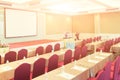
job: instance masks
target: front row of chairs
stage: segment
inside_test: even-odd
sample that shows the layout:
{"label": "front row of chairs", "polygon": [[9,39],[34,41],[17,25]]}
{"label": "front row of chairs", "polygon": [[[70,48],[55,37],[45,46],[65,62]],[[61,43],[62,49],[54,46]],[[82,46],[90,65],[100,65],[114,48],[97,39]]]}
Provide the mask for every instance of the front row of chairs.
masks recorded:
{"label": "front row of chairs", "polygon": [[120,56],[119,56],[112,62],[110,61],[106,63],[106,64],[103,69],[99,71],[95,77],[92,77],[87,80],[120,80]]}
{"label": "front row of chairs", "polygon": [[24,63],[20,65],[15,69],[14,78],[9,80],[32,80],[32,78],[34,78],[45,73],[47,68],[47,72],[49,72],[50,71],[57,68],[58,66],[58,56],[56,55],[54,55],[50,57],[49,60],[48,67],[46,67],[46,59],[42,58],[39,59],[34,62],[33,66],[33,70],[31,73],[31,65],[27,63]]}

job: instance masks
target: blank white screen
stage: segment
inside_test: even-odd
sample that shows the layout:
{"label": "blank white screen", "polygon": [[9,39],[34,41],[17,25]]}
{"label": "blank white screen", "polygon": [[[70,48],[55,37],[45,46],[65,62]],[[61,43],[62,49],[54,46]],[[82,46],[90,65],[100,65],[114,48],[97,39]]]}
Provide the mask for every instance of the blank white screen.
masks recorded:
{"label": "blank white screen", "polygon": [[5,13],[6,14],[5,16],[6,18],[5,19],[6,23],[5,21],[6,25],[5,23],[6,27],[6,31],[5,29],[6,33],[5,31],[6,35],[6,37],[16,37],[29,36],[36,35],[37,34],[36,27],[37,29],[37,25],[36,22],[37,24],[36,20],[37,22],[36,16],[36,12],[28,11],[21,10],[9,9],[4,9],[6,10]]}

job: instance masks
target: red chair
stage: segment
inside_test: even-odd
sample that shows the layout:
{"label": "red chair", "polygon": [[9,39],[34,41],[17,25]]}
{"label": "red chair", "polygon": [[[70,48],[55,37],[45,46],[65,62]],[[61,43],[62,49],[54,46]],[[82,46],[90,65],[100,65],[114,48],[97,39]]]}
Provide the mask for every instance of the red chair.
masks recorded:
{"label": "red chair", "polygon": [[56,51],[60,50],[60,44],[58,43],[54,45],[54,51]]}
{"label": "red chair", "polygon": [[115,38],[114,44],[117,44],[119,42],[119,38]]}
{"label": "red chair", "polygon": [[91,43],[92,42],[92,38],[89,38],[88,43]]}
{"label": "red chair", "polygon": [[97,76],[95,77],[89,78],[86,80],[104,80],[104,76],[105,78],[104,73],[105,75],[104,70],[100,70],[97,74]]}
{"label": "red chair", "polygon": [[104,80],[111,80],[111,70],[112,62],[107,62],[104,68],[105,74]]}
{"label": "red chair", "polygon": [[49,53],[52,52],[52,45],[47,45],[46,50],[45,48],[45,53]]}
{"label": "red chair", "polygon": [[64,55],[64,65],[70,63],[72,60],[72,50],[67,50]]}
{"label": "red chair", "polygon": [[28,51],[26,50],[28,49],[22,49],[18,51],[18,60],[20,60],[24,58],[24,57],[27,58]]}
{"label": "red chair", "polygon": [[117,56],[113,62],[112,61],[112,65],[111,70],[114,71],[116,62],[117,61],[119,60],[120,56]]}
{"label": "red chair", "polygon": [[74,60],[78,60],[81,56],[80,53],[81,55],[81,48],[77,47],[76,49],[75,47],[74,55],[73,59],[74,57]]}
{"label": "red chair", "polygon": [[49,59],[47,72],[48,72],[57,68],[58,68],[58,59],[59,59],[58,55],[54,54],[55,55],[52,55]]}
{"label": "red chair", "polygon": [[87,54],[87,46],[83,46],[81,49],[81,57],[85,57]]}
{"label": "red chair", "polygon": [[97,41],[97,37],[94,37],[93,40],[93,42],[96,42]]}
{"label": "red chair", "polygon": [[1,54],[0,56],[0,65],[1,63]]}
{"label": "red chair", "polygon": [[96,80],[105,80],[104,77],[105,79],[105,74],[104,70],[100,70],[97,75],[96,78]]}
{"label": "red chair", "polygon": [[101,36],[99,36],[98,38],[99,42],[101,40]]}
{"label": "red chair", "polygon": [[81,47],[85,46],[87,42],[86,40],[83,40],[81,44]]}
{"label": "red chair", "polygon": [[110,40],[106,42],[105,45],[104,52],[110,52],[111,42],[111,40]]}
{"label": "red chair", "polygon": [[30,77],[30,72],[31,68],[30,64],[26,63],[24,63],[20,65],[15,69],[14,78],[14,80],[31,80]]}
{"label": "red chair", "polygon": [[120,80],[120,57],[118,57],[114,65],[113,78],[113,80]]}
{"label": "red chair", "polygon": [[120,42],[120,37],[118,37],[118,42]]}
{"label": "red chair", "polygon": [[43,58],[42,58],[38,59],[38,60],[34,62],[33,67],[32,78],[34,78],[45,73],[45,68],[46,60]]}
{"label": "red chair", "polygon": [[16,60],[16,52],[14,51],[10,51],[5,54],[4,63],[8,62],[6,61],[12,62]]}
{"label": "red chair", "polygon": [[37,48],[36,49],[35,55],[38,55],[36,54],[40,55],[44,53],[44,48],[41,46],[40,46]]}

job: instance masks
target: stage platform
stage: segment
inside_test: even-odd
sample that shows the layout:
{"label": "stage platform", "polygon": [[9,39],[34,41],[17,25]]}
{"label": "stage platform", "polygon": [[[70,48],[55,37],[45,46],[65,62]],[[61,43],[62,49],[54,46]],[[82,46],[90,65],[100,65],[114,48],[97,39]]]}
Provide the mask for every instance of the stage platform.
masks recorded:
{"label": "stage platform", "polygon": [[31,41],[19,42],[13,43],[9,43],[9,47],[10,49],[24,47],[33,46],[37,45],[50,43],[55,42],[62,42],[59,40],[54,40],[45,39],[41,40],[35,40]]}

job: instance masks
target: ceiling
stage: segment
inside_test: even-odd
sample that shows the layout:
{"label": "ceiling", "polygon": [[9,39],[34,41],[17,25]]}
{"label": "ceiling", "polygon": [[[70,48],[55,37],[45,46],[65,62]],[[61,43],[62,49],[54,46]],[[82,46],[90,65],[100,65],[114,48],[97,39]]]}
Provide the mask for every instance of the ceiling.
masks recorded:
{"label": "ceiling", "polygon": [[120,9],[120,0],[31,0],[27,2],[21,3],[17,3],[1,0],[0,1],[0,6],[8,7],[13,8],[18,8],[32,10],[43,12],[53,13],[57,13],[66,14],[73,15],[87,13],[93,13],[104,12],[115,11],[119,11]]}

